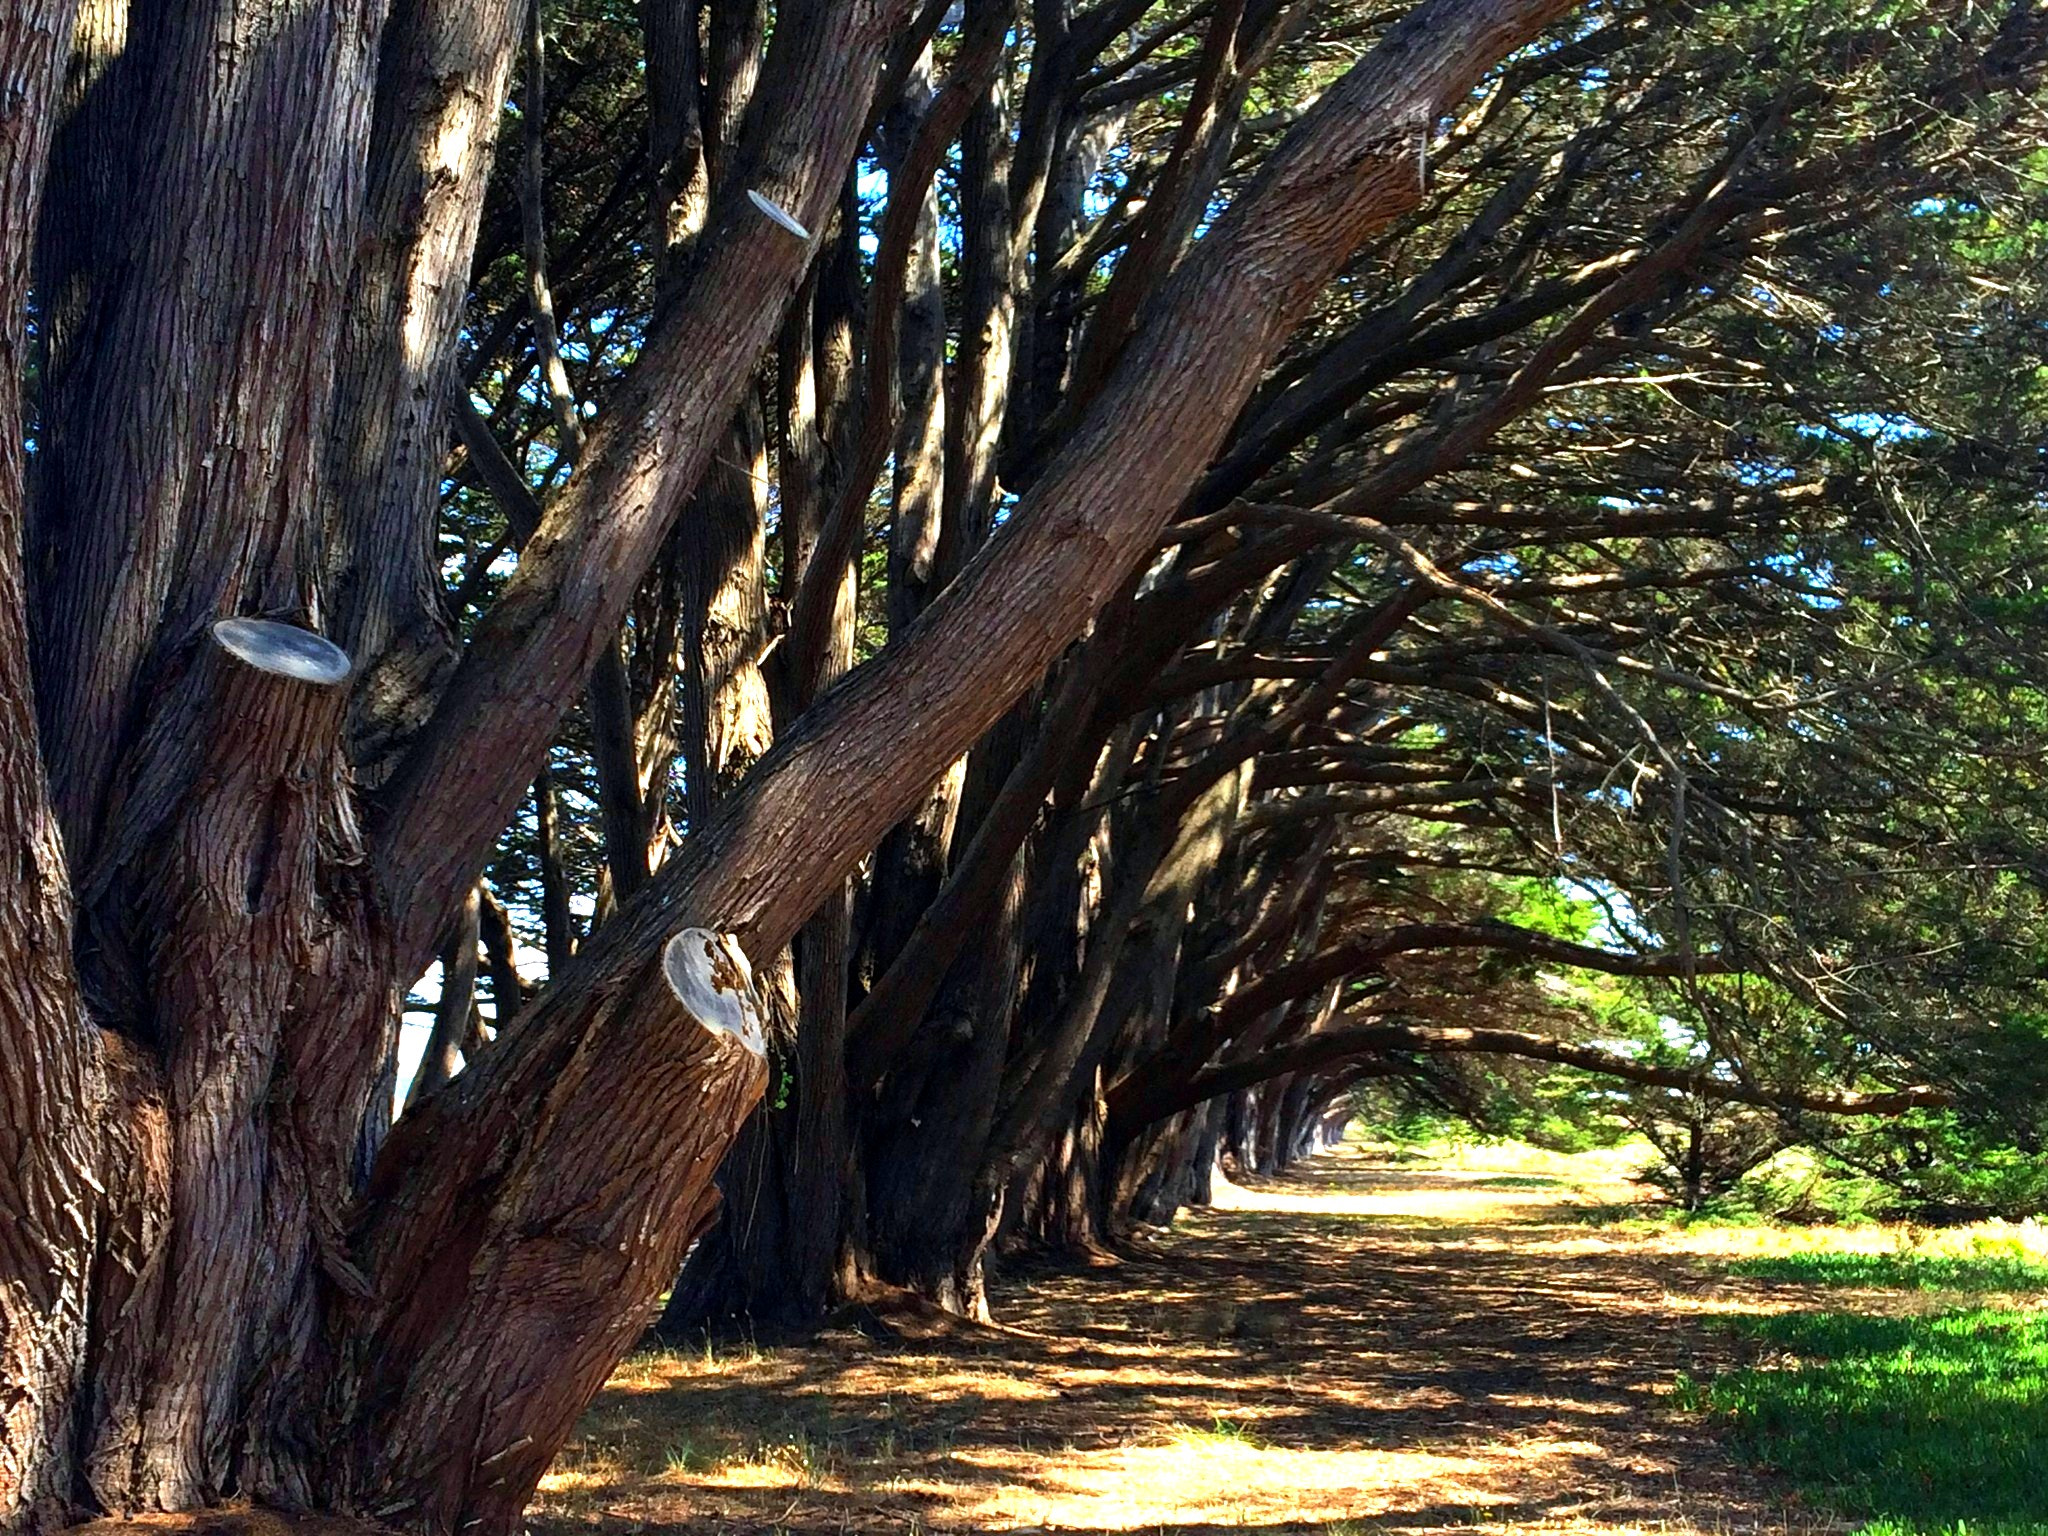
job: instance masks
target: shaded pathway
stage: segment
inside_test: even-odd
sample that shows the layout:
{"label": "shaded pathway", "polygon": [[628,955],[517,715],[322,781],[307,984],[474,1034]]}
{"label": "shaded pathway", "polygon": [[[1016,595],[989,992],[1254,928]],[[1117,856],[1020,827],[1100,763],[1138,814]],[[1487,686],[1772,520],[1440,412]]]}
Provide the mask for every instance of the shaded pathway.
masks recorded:
{"label": "shaded pathway", "polygon": [[763,1351],[714,1343],[705,1354],[637,1360],[613,1382],[545,1486],[536,1529],[1137,1531],[1534,1529],[1813,1530],[1826,1523],[1762,1487],[1670,1405],[1679,1372],[1711,1372],[1726,1345],[1697,1315],[1752,1298],[1699,1260],[1588,1222],[1583,1206],[1629,1195],[1593,1161],[1551,1160],[1548,1169],[1386,1165],[1343,1151],[1258,1189],[1238,1189],[1117,1267],[1013,1277],[995,1295],[998,1314],[1021,1332],[992,1344],[896,1345],[833,1333],[811,1348]]}

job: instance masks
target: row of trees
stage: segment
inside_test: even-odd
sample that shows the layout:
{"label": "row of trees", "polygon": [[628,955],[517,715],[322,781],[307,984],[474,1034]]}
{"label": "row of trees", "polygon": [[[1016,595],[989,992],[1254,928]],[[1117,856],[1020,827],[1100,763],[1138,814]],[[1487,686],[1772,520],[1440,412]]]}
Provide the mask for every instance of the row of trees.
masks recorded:
{"label": "row of trees", "polygon": [[[992,1242],[1093,1246],[1196,1195],[1221,1145],[1252,1166],[1286,1155],[1361,1081],[1473,1105],[1483,1060],[1545,1063],[1785,1117],[1930,1113],[2015,1145],[2038,1102],[2038,624],[2043,18],[2028,8],[1432,0],[1412,8],[1274,0],[521,2],[0,0],[0,406],[26,423],[0,455],[0,1053],[0,1530],[245,1497],[433,1532],[510,1531],[557,1445],[667,1292],[672,1326],[732,1312],[801,1326],[842,1300],[903,1291],[977,1315]],[[1646,1049],[1591,976],[1659,986],[1700,1029],[1686,1050]],[[438,964],[433,1037],[393,1119],[400,998]],[[1564,891],[1605,905],[1598,927],[1556,918]],[[1772,1006],[1716,1007],[1738,977]]]}

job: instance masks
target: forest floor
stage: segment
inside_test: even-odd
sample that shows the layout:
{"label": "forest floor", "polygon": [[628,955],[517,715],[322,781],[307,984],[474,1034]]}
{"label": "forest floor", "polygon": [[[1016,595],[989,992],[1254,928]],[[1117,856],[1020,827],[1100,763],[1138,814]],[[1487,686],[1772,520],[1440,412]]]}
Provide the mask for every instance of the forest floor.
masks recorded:
{"label": "forest floor", "polygon": [[[536,1536],[629,1536],[636,1532],[1317,1532],[1324,1536],[1436,1531],[1838,1531],[1854,1528],[1741,1461],[1710,1432],[1687,1389],[1756,1359],[1731,1319],[1819,1305],[1817,1287],[1742,1277],[1730,1264],[1784,1244],[1770,1229],[1690,1228],[1632,1220],[1625,1160],[1478,1149],[1406,1162],[1346,1147],[1254,1188],[1219,1186],[1219,1200],[1115,1265],[1010,1275],[991,1298],[1007,1333],[919,1342],[871,1339],[849,1328],[792,1349],[713,1339],[692,1351],[634,1356],[614,1378],[545,1482],[531,1515]],[[1880,1229],[1828,1238],[1832,1247],[1890,1243]],[[1919,1293],[1869,1298],[1882,1309],[1928,1305]]]}

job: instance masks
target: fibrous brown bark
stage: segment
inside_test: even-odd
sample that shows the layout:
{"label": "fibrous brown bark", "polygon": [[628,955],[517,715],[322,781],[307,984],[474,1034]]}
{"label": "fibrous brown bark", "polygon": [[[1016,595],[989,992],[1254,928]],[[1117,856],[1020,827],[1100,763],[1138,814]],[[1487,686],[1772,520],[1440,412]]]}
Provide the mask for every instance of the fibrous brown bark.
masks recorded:
{"label": "fibrous brown bark", "polygon": [[98,853],[102,805],[123,746],[135,739],[157,677],[204,622],[225,610],[289,612],[304,600],[302,556],[315,533],[322,449],[314,423],[326,420],[335,346],[356,239],[381,3],[364,0],[309,12],[282,7],[165,8],[126,46],[149,49],[152,78],[124,152],[147,162],[122,213],[135,238],[90,297],[89,333],[45,406],[34,526],[36,682],[44,759],[74,862]]}
{"label": "fibrous brown bark", "polygon": [[384,762],[423,721],[455,651],[441,609],[435,517],[448,437],[447,398],[458,387],[454,356],[499,118],[523,5],[520,0],[395,0],[382,40],[363,221],[342,330],[327,451],[330,498],[323,533],[323,572],[332,636],[359,661],[355,757],[358,764]]}
{"label": "fibrous brown bark", "polygon": [[[618,988],[584,996],[585,1027],[569,1036],[523,1031],[487,1057],[527,1093],[477,1092],[485,1074],[470,1072],[401,1123],[369,1192],[374,1212],[362,1249],[379,1301],[349,1328],[344,1367],[333,1386],[355,1430],[329,1473],[359,1509],[413,1528],[454,1531],[467,1522],[508,1530],[582,1408],[650,1321],[653,1303],[717,1208],[712,1172],[766,1082],[763,1016],[744,957],[730,939],[692,928],[652,952]],[[607,1046],[607,1034],[628,1023],[663,1034],[665,1046],[652,1073]],[[611,1109],[596,1119],[559,1111],[595,1097]],[[655,1166],[619,1159],[620,1142],[646,1149]],[[557,1109],[536,1124],[518,1106],[537,1101]],[[679,996],[670,976],[676,963],[687,967],[689,998]],[[488,1134],[449,1139],[483,1114]]]}
{"label": "fibrous brown bark", "polygon": [[30,681],[22,559],[24,455],[20,433],[30,248],[73,17],[69,0],[46,0],[0,9],[0,424],[0,694],[0,844],[10,851],[0,862],[0,1169],[0,1427],[0,1529],[49,1520],[68,1504],[75,1414],[91,1317],[94,1251],[107,1219],[96,1197],[110,1108],[101,1044],[82,1015],[70,960],[70,891],[62,844],[46,792]]}
{"label": "fibrous brown bark", "polygon": [[135,935],[133,986],[146,1001],[142,1023],[162,1054],[172,1180],[162,1259],[110,1333],[97,1373],[87,1477],[107,1507],[178,1509],[217,1497],[229,1486],[249,1383],[288,1338],[281,1316],[293,1303],[274,1277],[293,1273],[315,1236],[307,1189],[330,1170],[304,1166],[309,1153],[268,1111],[290,1027],[313,1021],[293,1017],[328,926],[320,857],[350,813],[339,742],[347,691],[268,671],[210,639],[186,672],[189,703],[170,718],[214,720],[219,728],[201,740],[165,732],[140,756],[135,792],[115,802],[124,842],[133,843],[101,937]]}

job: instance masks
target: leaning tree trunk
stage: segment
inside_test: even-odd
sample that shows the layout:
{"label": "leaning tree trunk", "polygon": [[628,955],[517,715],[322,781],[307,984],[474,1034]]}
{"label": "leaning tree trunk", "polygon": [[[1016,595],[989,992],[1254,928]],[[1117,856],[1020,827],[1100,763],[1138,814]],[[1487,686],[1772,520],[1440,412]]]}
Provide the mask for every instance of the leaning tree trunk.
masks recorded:
{"label": "leaning tree trunk", "polygon": [[[378,1300],[341,1333],[335,1368],[317,1408],[348,1433],[326,1449],[325,1477],[354,1507],[412,1528],[455,1532],[467,1522],[492,1530],[514,1529],[535,1484],[604,1378],[649,1324],[651,1304],[716,1211],[715,1165],[766,1085],[764,1025],[746,958],[730,938],[687,928],[616,988],[586,996],[582,1029],[570,1036],[526,1031],[499,1048],[505,1075],[528,1093],[477,1095],[469,1073],[400,1124],[368,1195],[379,1213],[362,1249]],[[638,1062],[603,1049],[606,1032],[630,1019],[669,1038],[658,1062]],[[514,1125],[520,1103],[606,1103],[609,1116],[560,1116],[536,1125]],[[622,1131],[663,1160],[659,1179],[605,1154]],[[390,1185],[428,1149],[438,1149],[435,1179]],[[482,1113],[488,1134],[450,1141],[449,1130]]]}

